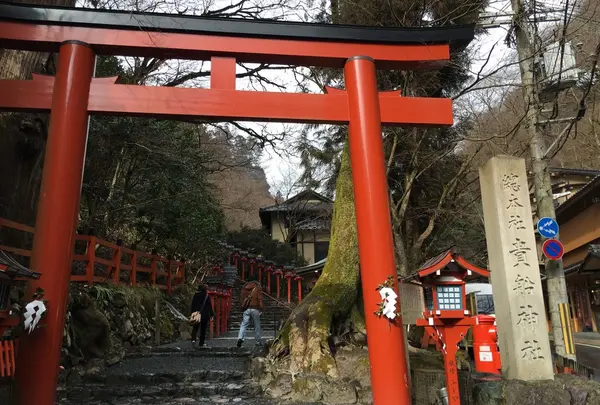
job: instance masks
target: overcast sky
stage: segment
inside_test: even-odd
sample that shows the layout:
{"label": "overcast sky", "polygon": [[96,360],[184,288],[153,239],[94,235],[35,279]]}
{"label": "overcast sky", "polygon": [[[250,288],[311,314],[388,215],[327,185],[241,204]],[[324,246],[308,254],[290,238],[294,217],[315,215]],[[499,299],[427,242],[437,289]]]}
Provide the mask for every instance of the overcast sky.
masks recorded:
{"label": "overcast sky", "polygon": [[[471,69],[474,77],[478,72],[483,76],[501,66],[508,65],[495,75],[495,80],[501,80],[503,84],[520,83],[518,68],[514,63],[516,59],[515,51],[505,46],[508,25],[488,28],[485,33],[477,38],[471,45],[472,58],[473,62]],[[263,156],[262,165],[265,170],[273,194],[280,189],[287,190],[300,174],[299,159],[291,154],[284,144],[278,152],[274,151],[271,147],[267,147]],[[486,10],[486,14],[498,16],[493,22],[508,21],[512,10],[509,0],[492,1]],[[548,0],[539,2],[535,6],[557,9],[565,7],[565,0]],[[477,100],[478,94],[475,92],[464,97],[468,99],[460,99],[455,103],[468,102],[470,107],[477,108]],[[555,23],[544,23],[539,25],[539,29],[542,30]],[[571,13],[573,13],[572,9],[577,6],[578,2],[570,1]],[[545,15],[550,18],[562,15],[554,13]],[[484,97],[489,97],[488,91]],[[487,22],[492,20],[481,20]],[[281,79],[285,81],[285,76]]]}

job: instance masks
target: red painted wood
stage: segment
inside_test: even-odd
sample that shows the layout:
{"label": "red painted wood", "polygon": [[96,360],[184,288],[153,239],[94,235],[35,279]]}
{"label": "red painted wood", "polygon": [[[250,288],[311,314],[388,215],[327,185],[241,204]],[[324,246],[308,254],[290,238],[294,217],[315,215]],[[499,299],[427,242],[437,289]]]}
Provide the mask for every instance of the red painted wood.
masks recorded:
{"label": "red painted wood", "polygon": [[[350,153],[353,179],[361,278],[366,326],[370,342],[385,342],[385,344],[376,344],[369,347],[369,356],[374,404],[411,404],[411,393],[406,359],[404,333],[400,316],[393,320],[375,315],[381,301],[377,287],[388,279],[397,280],[391,224],[387,180],[381,130],[380,98],[377,91],[375,64],[372,59],[362,57],[350,59],[344,69],[349,106],[349,133]],[[398,293],[396,282],[393,289]]]}
{"label": "red painted wood", "polygon": [[[224,120],[237,120],[308,123],[345,124],[349,122],[348,98],[345,91],[336,91],[329,94],[313,94],[243,91],[212,89],[199,89],[107,84],[93,81],[90,89],[89,114],[100,115],[153,116],[174,119],[206,118]],[[381,92],[379,96],[381,121],[383,125],[408,125],[445,126],[453,124],[452,103],[451,99],[437,98],[397,97],[391,92]],[[40,112],[48,111],[51,103],[53,84],[50,80],[36,81],[19,81],[5,80],[0,82],[0,110]]]}
{"label": "red painted wood", "polygon": [[450,53],[448,44],[426,45],[386,45],[327,41],[317,42],[311,41],[268,39],[157,32],[110,29],[92,29],[84,27],[71,27],[55,25],[43,25],[9,22],[0,22],[0,48],[18,49],[48,52],[56,52],[62,42],[75,39],[90,44],[96,53],[101,54],[131,56],[146,56],[166,59],[210,60],[213,56],[228,57],[235,56],[238,62],[247,63],[262,63],[303,66],[335,67],[341,68],[349,57],[356,55],[368,55],[377,61],[377,69],[395,69],[410,70],[424,68],[438,68],[449,59]]}
{"label": "red painted wood", "polygon": [[[87,138],[88,121],[87,104],[89,97],[89,89],[94,68],[94,55],[90,47],[77,43],[66,43],[61,46],[52,102],[49,132],[46,147],[42,180],[36,222],[31,263],[32,270],[44,273],[40,280],[33,280],[28,283],[28,297],[39,288],[45,291],[44,297],[49,303],[43,327],[30,334],[25,334],[22,338],[23,349],[18,357],[16,380],[19,405],[53,405],[55,401],[61,350],[71,274],[72,255],[77,215],[79,208],[81,185]],[[36,381],[36,388],[31,390],[31,381]]]}

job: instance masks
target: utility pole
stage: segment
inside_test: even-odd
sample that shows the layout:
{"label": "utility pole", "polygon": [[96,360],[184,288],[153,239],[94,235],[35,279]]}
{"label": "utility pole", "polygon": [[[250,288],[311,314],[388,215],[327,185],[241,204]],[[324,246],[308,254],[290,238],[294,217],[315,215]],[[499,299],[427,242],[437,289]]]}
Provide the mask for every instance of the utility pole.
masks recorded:
{"label": "utility pole", "polygon": [[[513,27],[519,61],[524,101],[526,112],[526,128],[530,141],[530,152],[533,175],[534,193],[539,218],[546,217],[556,218],[554,206],[549,168],[544,137],[547,123],[540,123],[541,112],[539,83],[536,79],[535,61],[536,53],[531,32],[529,28],[529,18],[525,0],[511,0],[514,15],[513,20]],[[568,298],[562,260],[555,261],[547,260],[545,266],[545,273],[547,282],[548,302],[555,348],[557,354],[564,357],[575,359],[575,355],[567,355],[564,341],[562,324],[559,312],[559,304],[568,303]]]}

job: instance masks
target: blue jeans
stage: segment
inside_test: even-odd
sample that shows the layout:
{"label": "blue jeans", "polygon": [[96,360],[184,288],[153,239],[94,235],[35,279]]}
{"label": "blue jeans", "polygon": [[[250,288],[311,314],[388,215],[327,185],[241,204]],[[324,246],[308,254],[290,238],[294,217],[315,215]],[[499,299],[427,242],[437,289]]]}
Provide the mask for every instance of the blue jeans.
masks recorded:
{"label": "blue jeans", "polygon": [[249,325],[251,318],[253,323],[255,334],[256,343],[259,344],[261,343],[260,315],[260,311],[258,309],[248,308],[243,314],[243,318],[241,326],[239,332],[238,336],[238,340],[244,340],[246,331]]}

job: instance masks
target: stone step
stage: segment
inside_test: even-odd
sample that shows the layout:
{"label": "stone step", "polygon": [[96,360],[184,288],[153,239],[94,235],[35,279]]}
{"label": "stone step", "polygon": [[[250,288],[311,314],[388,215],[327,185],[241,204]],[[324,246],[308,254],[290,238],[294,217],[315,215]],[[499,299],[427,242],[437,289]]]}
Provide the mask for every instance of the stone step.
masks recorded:
{"label": "stone step", "polygon": [[189,341],[181,341],[170,344],[169,346],[151,346],[132,348],[125,358],[147,357],[173,354],[191,355],[196,357],[211,356],[226,356],[229,354],[233,356],[245,356],[251,353],[235,347],[220,346],[204,348],[194,345]]}
{"label": "stone step", "polygon": [[236,347],[213,347],[201,348],[194,345],[194,348],[184,349],[176,351],[171,351],[148,353],[130,353],[125,356],[126,359],[149,357],[161,357],[168,358],[174,356],[199,357],[240,357],[244,358],[250,356],[250,351],[244,349],[240,349]]}
{"label": "stone step", "polygon": [[[217,395],[209,397],[196,397],[176,396],[172,398],[164,398],[160,397],[154,398],[144,398],[143,402],[134,398],[117,398],[105,401],[101,400],[94,400],[86,401],[85,405],[176,405],[217,405],[221,404],[236,405],[280,405],[278,401],[272,399],[268,399],[260,397],[254,398],[248,398],[243,396],[237,397],[225,397]],[[73,401],[63,398],[58,401],[56,405],[82,405],[82,401]],[[295,405],[322,405],[320,404],[292,404]]]}
{"label": "stone step", "polygon": [[182,397],[205,398],[217,395],[223,397],[255,397],[261,395],[261,389],[258,384],[250,380],[243,380],[234,382],[214,382],[210,381],[194,382],[167,383],[147,385],[84,384],[57,388],[57,396],[81,404],[88,403],[92,400],[111,401],[120,398],[126,398],[145,399]]}
{"label": "stone step", "polygon": [[84,377],[82,382],[111,385],[151,385],[173,383],[217,382],[237,382],[245,379],[245,372],[237,370],[236,371],[228,370],[201,370],[199,371],[186,372],[144,373],[127,373],[109,374]]}

